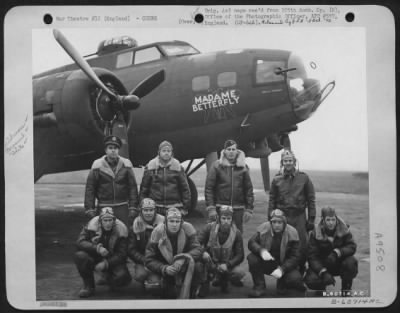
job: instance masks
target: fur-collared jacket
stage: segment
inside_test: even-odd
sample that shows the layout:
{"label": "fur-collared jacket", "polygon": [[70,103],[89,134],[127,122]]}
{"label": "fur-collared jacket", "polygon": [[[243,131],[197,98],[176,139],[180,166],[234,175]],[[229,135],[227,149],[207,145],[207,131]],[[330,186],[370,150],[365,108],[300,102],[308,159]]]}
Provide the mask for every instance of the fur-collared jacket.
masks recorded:
{"label": "fur-collared jacket", "polygon": [[222,151],[220,159],[214,162],[210,168],[207,176],[205,188],[205,198],[207,207],[219,205],[230,205],[236,208],[241,207],[251,211],[253,208],[254,199],[253,188],[249,173],[249,169],[245,162],[245,155],[243,151],[238,150],[238,155],[233,166],[230,163]]}
{"label": "fur-collared jacket", "polygon": [[[280,248],[280,266],[283,272],[288,272],[294,269],[299,265],[300,255],[300,250],[299,237],[296,229],[293,227],[287,224],[283,230]],[[265,249],[270,252],[272,244],[274,233],[270,222],[266,222],[258,226],[256,234],[251,237],[248,243],[248,247],[251,252],[258,256],[260,256],[261,249]]]}
{"label": "fur-collared jacket", "polygon": [[314,272],[319,273],[324,267],[323,261],[329,254],[335,250],[340,254],[339,259],[354,255],[356,251],[357,246],[347,225],[340,217],[337,217],[337,223],[334,235],[329,238],[325,231],[324,225],[322,219],[311,233],[308,248],[308,259],[309,265]]}
{"label": "fur-collared jacket", "polygon": [[314,187],[308,175],[303,172],[294,170],[291,174],[279,173],[273,178],[269,194],[269,198],[268,217],[274,209],[279,209],[285,212],[285,214],[288,219],[288,223],[292,225],[299,215],[305,214],[305,209],[308,208],[308,219],[313,222],[316,216],[315,195]]}
{"label": "fur-collared jacket", "polygon": [[183,206],[183,210],[187,211],[190,207],[190,190],[185,172],[179,161],[174,158],[172,158],[168,165],[164,167],[160,165],[159,156],[151,160],[147,165],[144,172],[140,188],[140,201],[144,198],[150,198],[154,200],[157,205],[166,207],[172,205]]}
{"label": "fur-collared jacket", "polygon": [[138,208],[138,190],[132,164],[129,159],[121,157],[120,156],[114,173],[104,156],[102,158],[95,160],[89,173],[87,180],[85,194],[85,200],[84,205],[86,210],[95,209],[95,201],[97,197],[98,203],[113,204],[117,204],[127,202],[129,207]]}
{"label": "fur-collared jacket", "polygon": [[136,264],[140,264],[144,265],[145,261],[145,252],[146,246],[150,238],[152,232],[156,226],[164,222],[164,216],[156,214],[154,221],[150,224],[145,221],[141,214],[135,219],[131,228],[129,231],[128,244],[128,255]]}
{"label": "fur-collared jacket", "polygon": [[97,251],[100,244],[109,251],[109,255],[105,259],[108,263],[108,267],[120,264],[125,264],[127,256],[127,242],[128,232],[127,228],[120,220],[116,219],[113,228],[109,234],[103,231],[98,215],[90,220],[86,226],[82,230],[77,241],[77,249],[83,251],[96,258],[101,258]]}
{"label": "fur-collared jacket", "polygon": [[[145,257],[145,265],[150,271],[164,276],[166,267],[173,264],[174,260],[173,248],[170,240],[167,234],[166,224],[164,223],[157,226],[153,231],[149,242],[146,248]],[[190,223],[184,222],[183,223],[177,235],[177,251],[176,255],[181,254],[189,254],[195,262],[199,261],[202,255],[203,250],[199,243],[195,229]]]}
{"label": "fur-collared jacket", "polygon": [[212,222],[207,224],[199,234],[199,242],[206,250],[210,255],[215,263],[219,264],[226,263],[229,270],[240,264],[244,259],[244,251],[242,234],[233,222],[230,232],[225,241],[221,244],[219,241],[220,234],[219,231],[220,224],[216,222]]}

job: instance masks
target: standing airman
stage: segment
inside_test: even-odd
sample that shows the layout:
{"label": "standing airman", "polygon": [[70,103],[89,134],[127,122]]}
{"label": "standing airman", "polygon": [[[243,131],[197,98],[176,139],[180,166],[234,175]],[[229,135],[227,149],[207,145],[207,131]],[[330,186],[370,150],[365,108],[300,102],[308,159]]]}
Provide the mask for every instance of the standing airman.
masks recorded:
{"label": "standing airman", "polygon": [[315,201],[315,194],[314,187],[311,180],[308,175],[303,172],[296,170],[296,159],[292,151],[288,150],[283,150],[281,157],[281,166],[283,169],[273,178],[269,194],[269,200],[268,215],[270,216],[275,209],[279,209],[284,212],[288,224],[296,228],[300,239],[300,250],[301,254],[300,263],[300,271],[304,274],[305,268],[306,256],[307,250],[308,232],[314,228],[314,223],[316,214]]}
{"label": "standing airman", "polygon": [[254,199],[253,188],[248,167],[245,162],[245,155],[243,151],[237,149],[237,143],[233,140],[227,140],[224,145],[224,149],[221,153],[221,158],[213,163],[208,173],[205,186],[205,197],[208,213],[209,221],[216,221],[218,215],[217,211],[223,205],[228,205],[233,207],[233,221],[238,229],[243,233],[243,223],[246,223],[251,217],[253,213],[253,207]]}
{"label": "standing airman", "polygon": [[122,144],[121,139],[113,135],[105,137],[104,143],[106,155],[99,159],[95,160],[89,173],[86,185],[84,206],[85,208],[85,213],[88,218],[92,218],[97,215],[100,209],[106,207],[112,207],[116,217],[129,227],[130,221],[139,214],[138,203],[138,190],[132,164],[129,159],[119,156],[119,150]]}
{"label": "standing airman", "polygon": [[173,148],[171,143],[167,141],[163,141],[159,146],[158,155],[148,163],[145,169],[140,189],[140,199],[147,198],[154,199],[158,213],[164,216],[169,207],[175,207],[179,209],[183,215],[187,214],[190,207],[190,190],[185,172],[179,161],[173,157]]}

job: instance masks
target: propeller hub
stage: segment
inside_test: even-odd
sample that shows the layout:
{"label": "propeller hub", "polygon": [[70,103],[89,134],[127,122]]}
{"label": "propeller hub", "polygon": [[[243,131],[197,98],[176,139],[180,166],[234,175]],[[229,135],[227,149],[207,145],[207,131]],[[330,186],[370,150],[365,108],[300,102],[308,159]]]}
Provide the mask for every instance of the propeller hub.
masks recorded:
{"label": "propeller hub", "polygon": [[110,98],[110,96],[104,92],[100,92],[96,100],[96,109],[98,114],[103,121],[109,121],[107,122],[114,120],[116,116],[116,110],[114,110],[112,104],[115,100]]}
{"label": "propeller hub", "polygon": [[135,95],[128,95],[126,96],[121,96],[119,99],[121,103],[122,109],[127,111],[132,110],[137,110],[135,109],[139,108],[140,104],[139,98]]}

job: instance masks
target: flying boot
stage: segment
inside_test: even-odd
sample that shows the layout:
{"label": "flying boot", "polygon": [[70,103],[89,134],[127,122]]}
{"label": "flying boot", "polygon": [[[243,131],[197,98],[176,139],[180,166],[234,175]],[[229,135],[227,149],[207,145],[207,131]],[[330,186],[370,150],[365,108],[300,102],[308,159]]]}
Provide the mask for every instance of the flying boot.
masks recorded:
{"label": "flying boot", "polygon": [[223,293],[229,293],[228,286],[228,278],[224,276],[222,276],[220,282],[220,286],[222,294]]}
{"label": "flying boot", "polygon": [[342,296],[349,296],[352,289],[352,284],[353,280],[351,278],[350,280],[342,279],[342,286],[341,290],[342,292]]}
{"label": "flying boot", "polygon": [[252,272],[251,273],[254,285],[248,296],[251,298],[258,298],[266,295],[266,286],[265,281],[264,274],[256,274]]}
{"label": "flying boot", "polygon": [[93,295],[94,293],[95,286],[94,282],[94,278],[93,275],[90,277],[83,278],[83,282],[84,284],[83,288],[79,291],[79,297],[82,298],[87,298]]}
{"label": "flying boot", "polygon": [[210,282],[208,281],[204,282],[200,285],[200,288],[198,293],[198,297],[204,298],[205,297],[209,294]]}

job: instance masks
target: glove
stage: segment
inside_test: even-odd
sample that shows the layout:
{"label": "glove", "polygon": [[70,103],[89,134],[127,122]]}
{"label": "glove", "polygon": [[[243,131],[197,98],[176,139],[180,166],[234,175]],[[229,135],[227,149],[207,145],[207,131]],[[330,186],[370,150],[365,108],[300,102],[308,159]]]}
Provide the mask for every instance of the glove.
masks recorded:
{"label": "glove", "polygon": [[128,217],[133,220],[139,215],[139,212],[135,209],[137,208],[131,207],[130,206],[129,211]]}
{"label": "glove", "polygon": [[315,229],[315,225],[313,221],[309,220],[306,222],[306,228],[307,232],[311,231]]}
{"label": "glove", "polygon": [[109,253],[109,251],[100,244],[98,245],[97,246],[97,253],[103,257],[107,257]]}
{"label": "glove", "polygon": [[283,272],[282,271],[279,267],[273,271],[270,275],[277,279],[279,279],[283,276]]}
{"label": "glove", "polygon": [[243,217],[243,222],[246,223],[250,220],[253,214],[254,213],[250,210],[245,210]]}
{"label": "glove", "polygon": [[334,278],[329,272],[325,271],[324,273],[323,271],[322,278],[321,276],[324,285],[326,286],[331,285],[335,285],[335,280]]}
{"label": "glove", "polygon": [[337,252],[332,251],[328,256],[326,260],[329,264],[335,264],[337,261],[338,257],[336,253]]}
{"label": "glove", "polygon": [[89,209],[85,211],[85,215],[89,220],[96,216],[96,210],[92,209]]}
{"label": "glove", "polygon": [[208,218],[210,222],[216,221],[217,219],[217,214],[216,207],[214,206],[208,206],[206,210],[208,211]]}
{"label": "glove", "polygon": [[204,260],[202,261],[209,262],[211,261],[211,257],[208,252],[203,252],[202,258]]}
{"label": "glove", "polygon": [[218,265],[218,271],[224,273],[222,272],[226,272],[228,271],[227,264],[223,263],[225,264],[222,264]]}
{"label": "glove", "polygon": [[183,208],[181,208],[180,211],[182,215],[182,216],[186,216],[188,214],[188,210]]}
{"label": "glove", "polygon": [[270,253],[265,249],[262,249],[260,254],[262,259],[265,261],[267,261],[274,260],[274,259]]}
{"label": "glove", "polygon": [[108,262],[105,260],[102,261],[97,264],[96,263],[95,270],[99,272],[103,272],[103,271],[107,270],[108,266]]}

